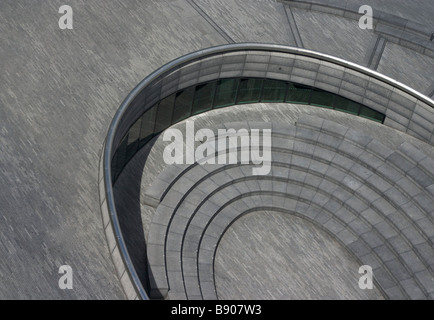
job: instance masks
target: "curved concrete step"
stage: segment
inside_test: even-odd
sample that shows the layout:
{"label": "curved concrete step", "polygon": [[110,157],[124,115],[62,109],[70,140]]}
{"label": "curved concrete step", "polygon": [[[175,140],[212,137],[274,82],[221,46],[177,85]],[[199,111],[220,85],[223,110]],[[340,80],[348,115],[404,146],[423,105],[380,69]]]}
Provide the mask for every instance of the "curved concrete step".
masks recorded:
{"label": "curved concrete step", "polygon": [[[273,158],[283,162],[272,161],[272,170],[266,180],[255,181],[247,171],[249,166],[221,165],[210,170],[203,166],[175,167],[174,172],[162,174],[167,176],[176,177],[174,182],[157,183],[160,202],[151,230],[149,245],[157,256],[149,255],[151,267],[167,273],[169,280],[163,275],[160,280],[167,283],[166,287],[171,289],[170,297],[194,299],[204,297],[201,291],[201,282],[208,288],[212,288],[209,275],[199,282],[197,275],[199,248],[197,237],[212,220],[209,212],[215,211],[234,197],[249,197],[253,192],[267,193],[280,192],[290,183],[303,185],[303,191],[308,197],[303,201],[317,204],[321,210],[329,210],[329,216],[337,215],[340,209],[352,212],[343,214],[345,218],[328,223],[336,229],[343,224],[347,229],[366,232],[359,235],[363,241],[352,245],[356,255],[367,254],[376,255],[385,265],[390,264],[390,269],[399,271],[398,278],[391,282],[394,286],[382,285],[393,297],[423,295],[410,285],[404,286],[408,293],[400,286],[398,280],[409,280],[410,272],[426,272],[432,265],[427,246],[415,250],[416,255],[401,256],[399,252],[422,244],[421,239],[429,242],[432,235],[432,215],[424,216],[431,200],[423,189],[427,183],[420,186],[414,177],[408,178],[404,173],[413,170],[425,157],[420,154],[416,155],[417,163],[405,159],[398,153],[384,148],[373,139],[345,127],[315,119],[302,119],[295,128],[273,131],[273,141],[281,148],[273,148]],[[397,180],[402,187],[404,181],[413,186],[406,194],[395,188]],[[425,270],[412,269],[412,261],[418,258]],[[254,199],[252,205],[261,207],[265,206],[260,197]],[[192,215],[199,205],[205,208],[204,213]],[[333,190],[333,194],[322,194],[321,186],[327,187],[327,193]],[[352,216],[359,217],[349,223],[344,220]],[[203,259],[205,269],[213,264]],[[218,199],[211,201],[209,195],[213,192]],[[221,237],[215,229],[213,240]],[[329,154],[334,147],[335,153],[332,159]],[[391,262],[386,260],[392,256],[397,258]],[[377,159],[385,160],[387,164],[381,164]],[[205,296],[210,297],[211,293],[206,290]],[[417,199],[425,201],[421,206]],[[372,209],[366,205],[373,202]],[[222,221],[216,225],[221,229]],[[410,262],[400,263],[407,258]],[[313,153],[318,160],[312,160]],[[283,177],[293,177],[285,181]],[[267,203],[270,209],[274,204]],[[405,210],[411,210],[408,216]],[[389,244],[387,239],[394,239]],[[416,290],[417,294],[407,288]],[[161,261],[164,256],[167,262]],[[340,177],[341,181],[333,181]]]}

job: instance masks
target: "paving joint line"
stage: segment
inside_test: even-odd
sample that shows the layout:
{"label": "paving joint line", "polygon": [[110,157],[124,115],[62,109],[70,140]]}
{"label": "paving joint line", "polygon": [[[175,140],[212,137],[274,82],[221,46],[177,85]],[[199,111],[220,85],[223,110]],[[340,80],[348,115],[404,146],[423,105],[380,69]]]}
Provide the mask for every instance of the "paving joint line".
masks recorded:
{"label": "paving joint line", "polygon": [[235,43],[235,41],[222,29],[214,22],[212,18],[197,5],[194,1],[195,0],[187,0],[188,3],[205,19],[221,36],[229,43]]}

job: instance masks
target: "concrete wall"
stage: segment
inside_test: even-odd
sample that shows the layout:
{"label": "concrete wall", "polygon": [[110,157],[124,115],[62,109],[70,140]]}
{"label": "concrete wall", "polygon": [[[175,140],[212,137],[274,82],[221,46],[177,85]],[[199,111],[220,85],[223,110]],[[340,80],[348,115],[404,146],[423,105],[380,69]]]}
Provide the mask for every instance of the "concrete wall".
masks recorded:
{"label": "concrete wall", "polygon": [[111,160],[119,143],[134,122],[148,109],[160,100],[179,90],[201,82],[230,77],[257,77],[284,80],[316,87],[334,93],[363,104],[386,115],[384,125],[399,130],[428,143],[434,146],[434,102],[410,88],[371,70],[340,59],[307,50],[276,45],[250,44],[236,44],[216,47],[196,52],[173,61],[162,67],[142,81],[123,102],[111,125],[105,146],[100,179],[100,190],[101,204],[104,220],[104,226],[112,255],[120,279],[129,298],[147,298],[133,267],[124,244],[116,213],[113,196],[111,170]]}

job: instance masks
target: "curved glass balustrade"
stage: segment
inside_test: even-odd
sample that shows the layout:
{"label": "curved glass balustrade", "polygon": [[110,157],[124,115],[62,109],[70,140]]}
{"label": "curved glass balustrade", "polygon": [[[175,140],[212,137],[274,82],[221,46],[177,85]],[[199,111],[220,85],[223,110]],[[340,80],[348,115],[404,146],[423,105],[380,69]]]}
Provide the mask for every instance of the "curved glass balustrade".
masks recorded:
{"label": "curved glass balustrade", "polygon": [[137,151],[151,139],[172,125],[193,115],[233,105],[256,103],[284,103],[305,104],[332,109],[356,115],[381,123],[385,120],[385,115],[354,101],[320,89],[285,81],[259,78],[246,78],[226,78],[195,85],[176,92],[161,100],[148,110],[132,125],[123,138],[113,157],[112,166],[112,173],[115,182],[124,167]]}
{"label": "curved glass balustrade", "polygon": [[286,103],[305,104],[342,111],[379,122],[388,127],[405,133],[430,144],[434,144],[434,134],[431,123],[434,116],[434,102],[413,89],[370,69],[338,58],[304,49],[271,44],[249,43],[236,43],[203,49],[178,58],[157,69],[138,84],[125,99],[115,115],[108,131],[100,161],[99,186],[101,212],[109,248],[120,280],[129,299],[150,299],[139,278],[124,240],[116,209],[113,186],[123,168],[140,148],[168,127],[193,115],[219,108],[248,103]]}

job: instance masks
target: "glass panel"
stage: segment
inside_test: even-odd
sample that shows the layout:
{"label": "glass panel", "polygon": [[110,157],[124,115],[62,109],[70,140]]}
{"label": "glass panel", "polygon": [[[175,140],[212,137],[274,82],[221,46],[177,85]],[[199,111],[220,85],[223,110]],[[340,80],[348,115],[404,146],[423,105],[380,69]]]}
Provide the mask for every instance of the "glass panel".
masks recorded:
{"label": "glass panel", "polygon": [[242,79],[240,80],[238,96],[237,101],[237,103],[250,103],[259,102],[260,98],[263,80],[261,79],[256,79],[250,78],[252,79]]}
{"label": "glass panel", "polygon": [[112,171],[114,178],[114,180],[116,180],[123,168],[126,162],[125,160],[128,138],[128,132],[127,134],[123,139],[119,145],[112,160]]}
{"label": "glass panel", "polygon": [[313,89],[312,92],[311,100],[310,104],[316,106],[331,108],[333,107],[333,100],[335,96],[334,94],[318,89]]}
{"label": "glass panel", "polygon": [[115,181],[119,172],[118,172],[117,168],[118,168],[117,164],[118,164],[119,153],[120,152],[116,151],[112,159],[111,168],[112,168],[111,172],[113,180],[114,181]]}
{"label": "glass panel", "polygon": [[160,101],[160,102],[157,108],[157,114],[155,128],[155,133],[159,133],[167,128],[171,125],[171,122],[174,105],[175,98],[175,94],[172,94],[164,99]]}
{"label": "glass panel", "polygon": [[285,97],[287,88],[287,83],[282,81],[274,80],[264,80],[263,90],[262,94],[262,98],[261,101],[266,102],[284,102]]}
{"label": "glass panel", "polygon": [[237,91],[239,83],[239,79],[222,79],[217,82],[216,93],[214,101],[214,108],[218,108],[233,105],[235,104],[236,96]]}
{"label": "glass panel", "polygon": [[334,109],[361,116],[368,119],[382,123],[384,121],[385,115],[353,101],[326,91],[299,84],[288,83],[284,81],[252,78],[234,79],[223,79],[191,87],[180,91],[164,99],[144,113],[130,129],[119,145],[112,159],[112,174],[116,179],[127,161],[133,156],[138,149],[144,145],[158,133],[166,129],[172,124],[185,119],[194,114],[210,110],[212,105],[217,108],[233,105],[237,103],[272,102],[285,102],[311,105],[330,108],[332,105]]}
{"label": "glass panel", "polygon": [[336,96],[335,99],[334,103],[334,107],[337,111],[338,110],[353,114],[358,114],[360,109],[360,104],[340,96]]}
{"label": "glass panel", "polygon": [[157,107],[159,105],[155,105],[144,113],[141,118],[142,118],[141,128],[140,135],[140,139],[139,148],[143,146],[145,144],[153,137]]}
{"label": "glass panel", "polygon": [[384,115],[374,110],[367,107],[362,106],[361,110],[360,111],[360,116],[372,120],[382,123],[383,123],[384,119]]}
{"label": "glass panel", "polygon": [[176,93],[175,101],[175,105],[173,115],[172,124],[183,120],[187,118],[191,115],[191,108],[193,100],[195,88],[194,87],[190,87],[190,88],[185,89]]}
{"label": "glass panel", "polygon": [[306,86],[297,84],[289,84],[287,94],[285,101],[288,102],[302,104],[307,104],[309,103],[312,90],[311,87]]}
{"label": "glass panel", "polygon": [[142,118],[139,118],[133,125],[129,130],[127,146],[126,155],[126,160],[124,161],[128,162],[134,155],[137,151],[138,150],[140,133],[141,125]]}
{"label": "glass panel", "polygon": [[194,101],[193,102],[192,115],[211,110],[215,91],[216,81],[214,81],[209,83],[203,84],[196,86],[195,91]]}

